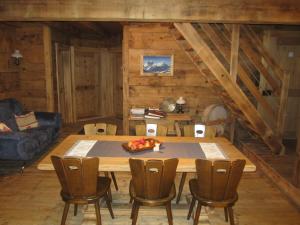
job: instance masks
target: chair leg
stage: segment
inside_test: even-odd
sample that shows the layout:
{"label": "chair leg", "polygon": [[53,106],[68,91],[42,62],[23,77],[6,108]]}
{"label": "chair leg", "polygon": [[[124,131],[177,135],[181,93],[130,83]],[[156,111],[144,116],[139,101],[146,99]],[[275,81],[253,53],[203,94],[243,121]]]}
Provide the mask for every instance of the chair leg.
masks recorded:
{"label": "chair leg", "polygon": [[228,222],[228,211],[227,207],[224,207],[224,209],[225,221]]}
{"label": "chair leg", "polygon": [[118,187],[117,183],[114,172],[111,172],[111,176],[116,190],[118,191],[119,190]]}
{"label": "chair leg", "polygon": [[78,215],[77,214],[78,208],[78,204],[74,204],[74,216]]}
{"label": "chair leg", "polygon": [[65,225],[65,224],[67,217],[69,209],[70,204],[66,202],[64,208],[63,215],[62,216],[61,225]]}
{"label": "chair leg", "polygon": [[195,199],[193,196],[192,200],[189,210],[187,218],[187,220],[189,220],[191,216],[195,203]]}
{"label": "chair leg", "polygon": [[230,224],[230,225],[234,225],[234,220],[233,211],[232,207],[228,207],[227,209],[228,209]]}
{"label": "chair leg", "polygon": [[183,189],[187,174],[186,172],[183,172],[182,175],[180,182],[179,189],[178,188],[178,193],[176,201],[176,204],[178,204],[180,200]]}
{"label": "chair leg", "polygon": [[[136,205],[135,201],[134,203],[133,201],[132,207],[130,219],[133,219],[135,209]],[[132,197],[131,199],[133,199]]]}
{"label": "chair leg", "polygon": [[133,199],[130,195],[130,199],[129,203],[131,204],[133,201]]}
{"label": "chair leg", "polygon": [[132,225],[136,225],[138,215],[139,207],[140,207],[139,203],[138,203],[134,201],[134,206],[135,204],[134,208],[132,221]]}
{"label": "chair leg", "polygon": [[173,225],[173,220],[171,206],[171,202],[169,202],[166,206],[166,208],[168,220],[169,225]]}
{"label": "chair leg", "polygon": [[112,218],[114,219],[114,214],[112,209],[111,202],[108,196],[108,194],[105,194],[105,197],[104,195],[108,209]]}
{"label": "chair leg", "polygon": [[194,223],[194,225],[198,225],[199,218],[200,216],[201,208],[201,204],[198,200],[198,203],[195,216],[194,221],[193,225]]}
{"label": "chair leg", "polygon": [[99,201],[96,201],[95,204],[96,217],[97,221],[97,225],[101,225],[101,221],[100,208]]}

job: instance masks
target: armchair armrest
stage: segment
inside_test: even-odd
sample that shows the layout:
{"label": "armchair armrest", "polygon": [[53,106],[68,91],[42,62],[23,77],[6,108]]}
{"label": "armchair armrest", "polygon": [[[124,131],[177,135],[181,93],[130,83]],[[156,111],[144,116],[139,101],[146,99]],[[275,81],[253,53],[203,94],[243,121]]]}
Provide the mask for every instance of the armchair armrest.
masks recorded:
{"label": "armchair armrest", "polygon": [[59,130],[61,126],[61,115],[59,113],[49,112],[35,112],[35,115],[38,121],[40,127],[41,126],[54,126],[56,130]]}

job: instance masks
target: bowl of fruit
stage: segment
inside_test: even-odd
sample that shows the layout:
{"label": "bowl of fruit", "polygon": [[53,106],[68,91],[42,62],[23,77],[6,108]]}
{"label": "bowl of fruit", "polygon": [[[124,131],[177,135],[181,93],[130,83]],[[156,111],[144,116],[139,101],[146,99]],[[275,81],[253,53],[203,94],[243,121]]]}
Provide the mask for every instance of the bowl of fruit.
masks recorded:
{"label": "bowl of fruit", "polygon": [[130,152],[138,152],[146,150],[152,150],[155,146],[156,143],[160,143],[159,141],[152,138],[142,138],[140,139],[132,140],[126,143],[123,143],[122,146],[124,149]]}

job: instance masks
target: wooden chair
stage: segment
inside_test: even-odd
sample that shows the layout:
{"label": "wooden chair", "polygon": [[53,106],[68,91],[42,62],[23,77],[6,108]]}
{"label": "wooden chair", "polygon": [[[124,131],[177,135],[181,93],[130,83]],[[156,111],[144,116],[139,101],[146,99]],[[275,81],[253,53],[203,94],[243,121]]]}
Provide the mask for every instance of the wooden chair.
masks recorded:
{"label": "wooden chair", "polygon": [[[179,186],[178,191],[178,193],[176,201],[177,205],[179,203],[183,189],[187,174],[188,173],[184,172],[183,171]],[[183,130],[184,132],[184,136],[189,137],[194,137],[195,133],[195,125],[185,125]],[[206,126],[205,128],[205,132],[204,136],[210,138],[212,138],[216,136],[216,128],[213,126]]]}
{"label": "wooden chair", "polygon": [[[184,132],[184,136],[189,137],[195,137],[195,125],[185,125],[183,128]],[[213,126],[205,126],[205,131],[204,136],[208,138],[212,138],[216,136],[216,128]]]}
{"label": "wooden chair", "polygon": [[[117,126],[113,124],[101,123],[98,123],[94,124],[85,124],[84,127],[84,131],[86,135],[116,135],[117,130]],[[118,190],[118,187],[114,172],[111,172],[111,176],[116,190]],[[108,176],[108,172],[105,172],[105,175]]]}
{"label": "wooden chair", "polygon": [[238,199],[237,188],[241,178],[245,164],[245,160],[236,160],[231,162],[223,160],[218,160],[213,162],[208,160],[198,159],[194,162],[196,163],[197,179],[191,179],[189,182],[190,191],[192,195],[192,201],[189,210],[188,214],[187,219],[190,219],[194,206],[196,201],[198,201],[196,212],[194,219],[194,225],[197,225],[199,218],[202,206],[219,207],[224,208],[225,218],[226,222],[228,222],[228,213],[229,215],[230,224],[234,225],[233,209],[232,208]]}
{"label": "wooden chair", "polygon": [[143,160],[135,159],[129,159],[129,161],[132,177],[129,190],[131,198],[133,199],[132,211],[131,213],[132,225],[135,225],[137,220],[139,208],[141,205],[146,206],[165,206],[166,208],[169,225],[173,225],[173,221],[171,207],[171,200],[175,198],[176,194],[175,186],[174,181],[176,174],[176,170],[178,163],[178,159],[169,159],[164,161],[160,160],[149,160],[145,162]]}
{"label": "wooden chair", "polygon": [[[139,136],[147,136],[147,127],[148,123],[147,125],[143,124],[139,125],[136,125],[135,127],[136,135]],[[158,123],[157,128],[156,135],[152,135],[155,136],[167,136],[168,130],[168,128],[166,126],[160,125]]]}
{"label": "wooden chair", "polygon": [[99,202],[100,198],[104,197],[108,208],[112,218],[114,218],[110,200],[108,194],[110,187],[111,180],[107,177],[99,177],[98,174],[99,158],[63,158],[56,156],[51,156],[51,159],[62,188],[61,193],[62,200],[65,202],[65,205],[61,222],[61,225],[65,225],[70,204],[74,204],[74,215],[77,216],[77,208],[79,204],[94,204],[95,206],[97,221],[97,225],[101,225],[101,221],[100,208]]}

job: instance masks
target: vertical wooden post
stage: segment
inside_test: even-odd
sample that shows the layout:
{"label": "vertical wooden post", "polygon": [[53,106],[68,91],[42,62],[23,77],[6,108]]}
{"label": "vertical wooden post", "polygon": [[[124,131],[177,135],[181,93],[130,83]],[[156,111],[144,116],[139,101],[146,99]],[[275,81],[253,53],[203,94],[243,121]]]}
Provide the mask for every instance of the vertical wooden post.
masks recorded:
{"label": "vertical wooden post", "polygon": [[123,31],[123,44],[122,55],[123,63],[122,61],[123,67],[123,134],[128,135],[129,133],[129,106],[128,102],[129,96],[128,71],[128,60],[129,60],[128,56],[129,52],[128,47],[129,26],[125,25]]}
{"label": "vertical wooden post", "polygon": [[72,46],[70,47],[71,63],[71,85],[70,83],[71,89],[71,96],[72,96],[71,100],[72,110],[73,108],[72,115],[72,121],[70,121],[74,123],[77,122],[77,113],[76,100],[76,96],[75,73],[75,51],[74,46]]}
{"label": "vertical wooden post", "polygon": [[47,111],[52,112],[54,111],[54,94],[53,85],[52,66],[52,45],[51,30],[49,26],[44,25],[43,28],[43,35],[44,55],[45,72],[46,90],[47,110]]}
{"label": "vertical wooden post", "polygon": [[[290,73],[284,73],[284,75],[282,83],[280,97],[279,108],[278,112],[276,128],[277,128],[277,135],[280,140],[284,139],[283,138],[283,134],[285,122],[286,113],[287,109],[288,93],[289,87]],[[285,150],[283,147],[280,154],[284,154]]]}
{"label": "vertical wooden post", "polygon": [[[231,47],[230,68],[230,75],[233,81],[236,82],[237,78],[238,64],[238,57],[239,45],[240,29],[240,25],[236,24],[233,24],[232,27]],[[234,136],[236,120],[234,119],[233,119],[230,126],[230,140],[233,144],[234,140]]]}
{"label": "vertical wooden post", "polygon": [[300,120],[298,123],[298,132],[297,139],[296,156],[294,169],[293,176],[293,181],[294,185],[298,188],[300,188]]}

